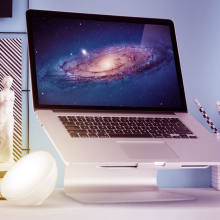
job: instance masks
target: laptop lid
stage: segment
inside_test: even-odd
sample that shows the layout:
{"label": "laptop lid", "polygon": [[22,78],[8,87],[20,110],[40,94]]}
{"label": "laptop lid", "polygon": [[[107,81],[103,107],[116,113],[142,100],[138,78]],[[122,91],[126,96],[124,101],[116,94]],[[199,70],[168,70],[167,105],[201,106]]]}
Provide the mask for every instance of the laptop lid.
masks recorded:
{"label": "laptop lid", "polygon": [[142,111],[169,112],[187,112],[186,102],[175,34],[174,25],[171,20],[103,15],[32,10],[27,10],[26,14],[32,86],[34,109],[72,109]]}

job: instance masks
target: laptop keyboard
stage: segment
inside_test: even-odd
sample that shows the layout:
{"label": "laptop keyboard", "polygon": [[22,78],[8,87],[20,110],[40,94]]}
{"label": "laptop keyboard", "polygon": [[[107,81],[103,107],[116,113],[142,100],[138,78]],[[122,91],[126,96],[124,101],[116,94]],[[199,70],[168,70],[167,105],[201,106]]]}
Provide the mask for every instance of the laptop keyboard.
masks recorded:
{"label": "laptop keyboard", "polygon": [[196,139],[197,137],[177,118],[158,118],[136,117],[103,117],[81,116],[58,116],[60,120],[63,124],[69,133],[71,137],[76,138],[173,138]]}

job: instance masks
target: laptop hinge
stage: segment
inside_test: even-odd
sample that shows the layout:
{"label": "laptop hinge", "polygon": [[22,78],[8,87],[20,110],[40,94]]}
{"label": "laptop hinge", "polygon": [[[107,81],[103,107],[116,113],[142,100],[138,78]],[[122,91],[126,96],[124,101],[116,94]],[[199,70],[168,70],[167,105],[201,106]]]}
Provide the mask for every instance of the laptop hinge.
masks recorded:
{"label": "laptop hinge", "polygon": [[175,113],[173,112],[157,111],[146,111],[124,110],[104,110],[84,109],[52,109],[53,112],[58,113],[63,113],[67,112],[71,113],[114,113],[127,114],[125,113],[132,114],[156,114],[171,115],[175,115]]}

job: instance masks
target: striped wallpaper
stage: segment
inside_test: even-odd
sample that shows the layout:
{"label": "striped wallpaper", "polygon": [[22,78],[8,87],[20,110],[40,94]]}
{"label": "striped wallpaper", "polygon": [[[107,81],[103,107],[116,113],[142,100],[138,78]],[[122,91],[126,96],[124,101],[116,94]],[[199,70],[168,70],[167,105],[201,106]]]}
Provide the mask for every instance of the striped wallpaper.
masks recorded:
{"label": "striped wallpaper", "polygon": [[[13,150],[14,160],[17,161],[21,158],[22,152],[22,97],[22,90],[21,86],[22,66],[22,43],[21,39],[0,39],[0,80],[1,82],[5,75],[6,76],[11,76],[13,79],[13,83],[11,89],[15,92],[14,115],[15,123],[14,123],[13,146]],[[0,82],[0,90],[2,90],[3,86]]]}

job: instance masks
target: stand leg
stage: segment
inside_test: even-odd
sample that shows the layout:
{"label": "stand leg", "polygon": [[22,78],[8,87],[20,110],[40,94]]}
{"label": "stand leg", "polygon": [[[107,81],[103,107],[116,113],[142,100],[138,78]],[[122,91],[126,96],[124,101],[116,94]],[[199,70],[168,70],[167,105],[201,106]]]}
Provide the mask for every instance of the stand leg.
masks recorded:
{"label": "stand leg", "polygon": [[75,166],[65,166],[64,186],[65,194],[79,201],[89,203],[109,203],[132,202],[146,202],[165,201],[188,200],[195,199],[188,196],[171,193],[164,192],[159,189],[157,185],[157,169],[139,170],[135,168],[101,168],[89,165],[77,165]]}
{"label": "stand leg", "polygon": [[4,176],[6,172],[7,171],[0,171],[0,200],[5,200],[5,199],[1,194],[1,183]]}

